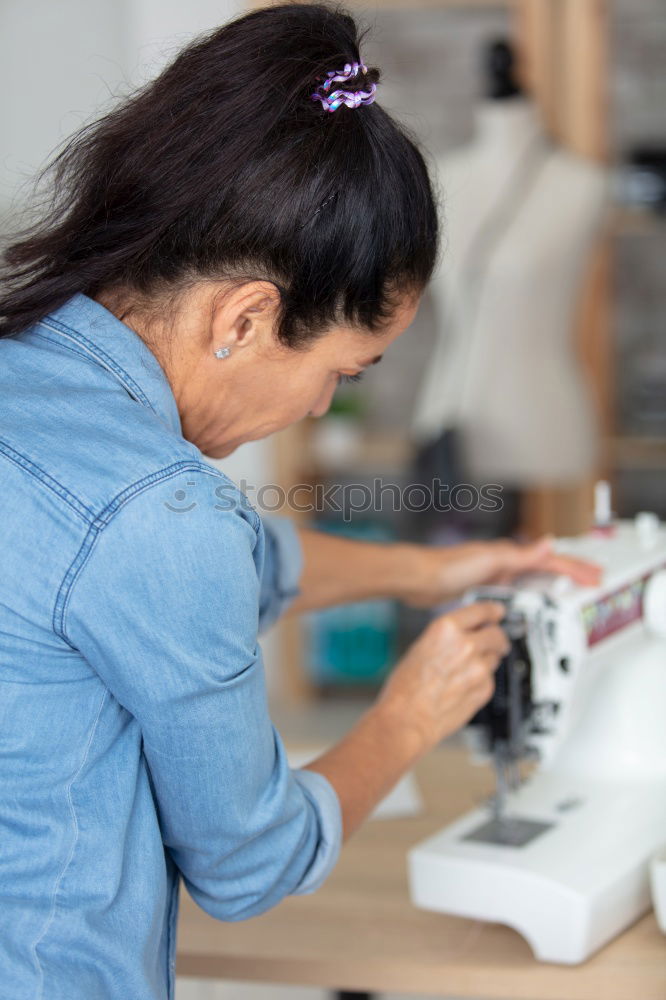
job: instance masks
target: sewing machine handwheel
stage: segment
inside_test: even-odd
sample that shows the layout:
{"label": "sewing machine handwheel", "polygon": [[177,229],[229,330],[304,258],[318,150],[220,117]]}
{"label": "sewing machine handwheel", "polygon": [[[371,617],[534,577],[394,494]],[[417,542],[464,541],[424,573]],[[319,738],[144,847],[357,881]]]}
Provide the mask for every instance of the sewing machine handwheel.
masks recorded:
{"label": "sewing machine handwheel", "polygon": [[654,574],[648,581],[645,588],[643,603],[644,620],[647,628],[653,634],[659,637],[666,638],[666,569]]}

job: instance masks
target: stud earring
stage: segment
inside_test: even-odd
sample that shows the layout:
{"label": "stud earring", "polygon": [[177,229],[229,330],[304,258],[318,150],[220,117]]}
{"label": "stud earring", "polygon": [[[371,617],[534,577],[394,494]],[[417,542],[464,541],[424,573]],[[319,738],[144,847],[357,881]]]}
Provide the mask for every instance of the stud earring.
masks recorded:
{"label": "stud earring", "polygon": [[231,349],[228,347],[220,347],[214,351],[215,357],[219,359],[224,359],[231,355]]}

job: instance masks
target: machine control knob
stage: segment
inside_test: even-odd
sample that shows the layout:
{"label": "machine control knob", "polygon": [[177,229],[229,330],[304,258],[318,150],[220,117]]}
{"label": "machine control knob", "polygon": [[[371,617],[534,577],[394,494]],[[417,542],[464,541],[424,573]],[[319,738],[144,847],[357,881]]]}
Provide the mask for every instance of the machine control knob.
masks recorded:
{"label": "machine control knob", "polygon": [[658,540],[660,531],[660,521],[658,515],[653,512],[644,511],[638,513],[634,519],[634,526],[638,542],[641,548],[647,549],[653,547]]}
{"label": "machine control knob", "polygon": [[657,636],[666,638],[666,570],[660,570],[653,575],[646,584],[643,601],[643,610],[645,623],[648,630]]}

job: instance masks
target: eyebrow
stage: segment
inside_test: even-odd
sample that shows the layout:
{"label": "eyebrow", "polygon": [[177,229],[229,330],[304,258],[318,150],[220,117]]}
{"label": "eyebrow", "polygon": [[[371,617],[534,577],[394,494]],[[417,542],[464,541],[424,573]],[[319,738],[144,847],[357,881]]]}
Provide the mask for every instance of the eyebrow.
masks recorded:
{"label": "eyebrow", "polygon": [[374,365],[378,363],[382,360],[383,355],[381,354],[369,360],[361,363],[361,367],[367,367],[371,365]]}

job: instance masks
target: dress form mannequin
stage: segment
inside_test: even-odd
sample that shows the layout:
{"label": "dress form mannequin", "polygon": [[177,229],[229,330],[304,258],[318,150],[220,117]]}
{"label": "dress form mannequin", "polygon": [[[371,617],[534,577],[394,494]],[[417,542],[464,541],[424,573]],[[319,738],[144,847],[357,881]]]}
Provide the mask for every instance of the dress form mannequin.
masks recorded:
{"label": "dress form mannequin", "polygon": [[476,135],[471,144],[441,159],[437,164],[445,211],[443,260],[431,286],[438,323],[437,345],[420,395],[415,418],[416,437],[425,445],[448,428],[457,429],[466,476],[477,482],[498,482],[509,487],[566,486],[592,472],[597,448],[594,413],[573,347],[574,319],[585,266],[603,219],[607,198],[607,180],[603,169],[553,145],[543,130],[534,107],[511,81],[510,50],[501,42],[491,48],[491,96],[477,108]]}

